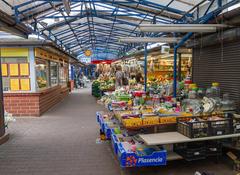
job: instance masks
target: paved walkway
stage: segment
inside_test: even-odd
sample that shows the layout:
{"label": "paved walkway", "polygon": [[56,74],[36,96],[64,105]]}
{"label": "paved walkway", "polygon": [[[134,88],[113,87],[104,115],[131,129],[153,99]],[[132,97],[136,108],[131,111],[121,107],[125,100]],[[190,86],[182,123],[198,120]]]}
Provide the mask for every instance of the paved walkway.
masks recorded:
{"label": "paved walkway", "polygon": [[131,175],[144,175],[158,174],[165,175],[193,175],[196,170],[208,170],[212,172],[219,172],[214,175],[229,175],[233,174],[229,166],[222,164],[216,164],[211,161],[201,161],[188,163],[180,161],[171,163],[165,167],[146,168],[125,170],[121,170],[117,161],[112,152],[108,143],[96,144],[96,139],[98,136],[98,127],[96,123],[95,116],[96,111],[103,110],[102,106],[97,105],[95,99],[90,94],[90,90],[80,90],[69,95],[64,101],[57,105],[40,118],[18,118],[16,122],[11,124],[9,131],[11,135],[10,141],[5,144],[0,146],[0,175],[120,175],[124,174]]}

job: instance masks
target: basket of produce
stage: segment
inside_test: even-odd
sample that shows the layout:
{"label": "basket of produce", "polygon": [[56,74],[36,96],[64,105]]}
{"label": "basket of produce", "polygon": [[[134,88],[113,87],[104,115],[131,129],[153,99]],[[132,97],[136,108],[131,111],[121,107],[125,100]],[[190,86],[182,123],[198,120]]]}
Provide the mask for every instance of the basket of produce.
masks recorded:
{"label": "basket of produce", "polygon": [[142,121],[144,126],[152,125],[156,125],[160,123],[159,118],[159,117],[153,114],[143,114],[142,117]]}
{"label": "basket of produce", "polygon": [[210,134],[209,133],[208,121],[198,117],[180,117],[182,118],[177,118],[177,131],[182,134],[190,138],[195,138],[206,137]]}
{"label": "basket of produce", "polygon": [[225,135],[233,133],[233,121],[232,117],[229,117],[225,118],[222,116],[213,116],[208,118],[210,135],[211,136]]}
{"label": "basket of produce", "polygon": [[120,166],[123,167],[140,167],[155,166],[166,165],[167,158],[167,154],[166,150],[164,150],[158,147],[149,147],[136,143],[122,142],[118,144],[118,157],[120,162]]}
{"label": "basket of produce", "polygon": [[128,95],[118,95],[120,96],[116,96],[116,100],[119,101],[123,101],[128,102],[130,98],[130,96]]}

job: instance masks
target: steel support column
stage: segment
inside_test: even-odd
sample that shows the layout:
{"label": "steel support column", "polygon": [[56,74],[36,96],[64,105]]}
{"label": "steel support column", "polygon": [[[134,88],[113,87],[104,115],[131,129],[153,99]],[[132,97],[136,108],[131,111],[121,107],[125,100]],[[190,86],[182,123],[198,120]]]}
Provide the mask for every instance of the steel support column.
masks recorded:
{"label": "steel support column", "polygon": [[182,55],[180,52],[178,55],[178,81],[180,82],[182,79],[181,72],[182,74],[182,69],[181,68],[182,64],[181,63],[182,59]]}
{"label": "steel support column", "polygon": [[145,43],[144,50],[144,89],[145,93],[147,90],[147,54],[148,56],[147,49],[147,45],[149,44]]}
{"label": "steel support column", "polygon": [[[1,65],[0,68],[0,137],[2,137],[5,133],[5,129],[4,114],[4,105],[3,94],[2,79],[2,74]],[[0,51],[0,66],[1,64],[1,49]]]}
{"label": "steel support column", "polygon": [[174,79],[173,84],[173,97],[176,98],[177,94],[177,47],[174,47],[174,72],[173,77]]}

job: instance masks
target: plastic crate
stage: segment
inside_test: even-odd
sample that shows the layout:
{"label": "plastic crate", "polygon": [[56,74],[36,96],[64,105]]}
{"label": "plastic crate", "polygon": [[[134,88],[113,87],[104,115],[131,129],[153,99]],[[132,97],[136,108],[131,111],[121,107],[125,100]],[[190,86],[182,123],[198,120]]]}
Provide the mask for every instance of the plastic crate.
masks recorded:
{"label": "plastic crate", "polygon": [[204,143],[205,142],[195,142],[193,143],[189,143],[175,144],[174,146],[174,150],[177,154],[181,155],[184,159],[188,161],[192,161],[196,160],[205,159],[207,155],[206,152],[206,147]]}
{"label": "plastic crate", "polygon": [[104,132],[106,136],[106,139],[110,140],[111,138],[112,133],[113,135],[112,131],[113,132],[115,127],[116,128],[119,126],[113,123],[106,122],[105,124],[104,122]]}
{"label": "plastic crate", "polygon": [[206,152],[207,156],[221,156],[222,154],[222,143],[218,141],[208,141],[204,144],[206,144]]}
{"label": "plastic crate", "polygon": [[96,112],[96,119],[99,124],[101,131],[104,132],[104,123],[103,118],[101,112]]}
{"label": "plastic crate", "polygon": [[114,134],[114,132],[112,128],[111,140],[112,146],[115,154],[117,155],[118,153],[118,144],[121,142],[127,142],[132,140],[132,138],[127,136],[123,136],[122,134]]}
{"label": "plastic crate", "polygon": [[97,123],[101,123],[100,122],[101,119],[100,119],[102,115],[101,112],[96,112],[96,117]]}
{"label": "plastic crate", "polygon": [[114,153],[117,154],[118,152],[118,143],[119,143],[116,135],[112,133],[111,137],[111,141]]}
{"label": "plastic crate", "polygon": [[240,122],[237,122],[233,124],[233,132],[236,133],[240,133]]}
{"label": "plastic crate", "polygon": [[152,154],[148,155],[141,155],[143,156],[138,155],[134,152],[130,152],[125,149],[123,145],[125,144],[124,142],[118,144],[118,157],[120,162],[120,166],[123,167],[140,167],[155,166],[166,165],[167,159],[166,160],[167,155],[167,151],[165,150],[154,151]]}
{"label": "plastic crate", "polygon": [[189,122],[189,120],[195,118],[193,117],[180,117],[182,118],[177,118],[177,131],[182,134],[190,138],[196,138],[205,137],[209,136],[209,130],[208,121],[206,120],[193,122]]}
{"label": "plastic crate", "polygon": [[229,116],[232,117],[233,117],[233,133],[240,133],[240,115],[239,114],[235,114],[229,113]]}
{"label": "plastic crate", "polygon": [[231,118],[223,118],[219,120],[209,121],[209,135],[212,136],[225,135],[234,133],[233,132],[233,119]]}

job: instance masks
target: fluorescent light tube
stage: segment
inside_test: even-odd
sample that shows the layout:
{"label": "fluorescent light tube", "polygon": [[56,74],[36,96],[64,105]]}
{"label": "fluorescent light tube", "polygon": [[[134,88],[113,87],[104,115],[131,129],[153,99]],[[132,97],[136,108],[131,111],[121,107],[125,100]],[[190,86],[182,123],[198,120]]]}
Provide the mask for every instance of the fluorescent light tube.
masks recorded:
{"label": "fluorescent light tube", "polygon": [[173,38],[167,37],[153,37],[155,38],[147,37],[122,37],[124,38],[119,38],[120,43],[121,42],[128,43],[160,43],[158,42],[165,43],[175,43],[179,41],[181,39],[179,38],[171,37]]}
{"label": "fluorescent light tube", "polygon": [[219,24],[143,24],[139,25],[139,27],[142,32],[196,32],[200,33],[211,32],[216,32],[217,28],[227,27],[227,25]]}

